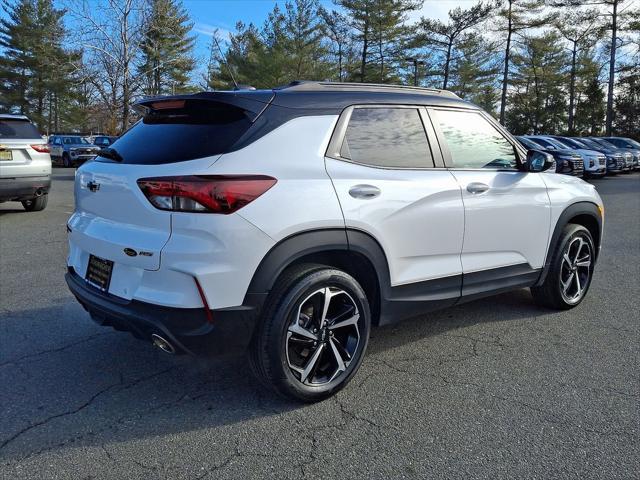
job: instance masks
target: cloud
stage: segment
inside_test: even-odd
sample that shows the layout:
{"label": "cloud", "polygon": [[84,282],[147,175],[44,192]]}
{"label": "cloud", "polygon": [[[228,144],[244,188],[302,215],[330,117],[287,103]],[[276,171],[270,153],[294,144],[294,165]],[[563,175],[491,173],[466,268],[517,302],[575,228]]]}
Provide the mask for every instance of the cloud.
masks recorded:
{"label": "cloud", "polygon": [[442,20],[446,21],[448,17],[448,11],[458,7],[467,8],[476,3],[463,0],[435,0],[437,1],[426,0],[421,8],[408,14],[409,20],[411,22],[417,21],[422,17]]}
{"label": "cloud", "polygon": [[196,33],[207,36],[212,37],[217,30],[218,37],[226,41],[229,40],[232,32],[228,29],[224,27],[216,25],[212,25],[204,23],[199,22],[195,24],[193,29]]}

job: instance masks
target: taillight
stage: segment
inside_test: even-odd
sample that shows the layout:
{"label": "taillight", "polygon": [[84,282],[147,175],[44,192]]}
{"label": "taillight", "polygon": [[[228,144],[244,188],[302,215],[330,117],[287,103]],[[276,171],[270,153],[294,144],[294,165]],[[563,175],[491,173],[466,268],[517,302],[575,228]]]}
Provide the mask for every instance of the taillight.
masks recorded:
{"label": "taillight", "polygon": [[33,144],[35,145],[31,145],[31,148],[36,151],[40,153],[50,153],[50,150],[49,145],[45,144]]}
{"label": "taillight", "polygon": [[142,191],[152,205],[159,209],[164,210],[200,213],[209,213],[230,214],[243,207],[270,189],[278,181],[272,177],[260,175],[204,175],[196,176],[158,177],[141,179],[137,182]]}

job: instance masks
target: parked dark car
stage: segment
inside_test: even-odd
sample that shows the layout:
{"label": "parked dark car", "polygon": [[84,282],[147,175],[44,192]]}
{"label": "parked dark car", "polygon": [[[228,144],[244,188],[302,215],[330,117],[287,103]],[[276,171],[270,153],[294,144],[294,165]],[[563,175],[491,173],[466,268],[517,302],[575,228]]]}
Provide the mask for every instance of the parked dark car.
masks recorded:
{"label": "parked dark car", "polygon": [[115,136],[96,136],[94,139],[93,144],[102,148],[111,146],[117,139],[119,137]]}
{"label": "parked dark car", "polygon": [[581,148],[570,147],[549,136],[541,135],[527,136],[538,143],[551,150],[555,150],[564,151],[568,153],[580,155],[583,159],[584,171],[583,178],[603,177],[606,173],[606,155],[597,151]]}
{"label": "parked dark car", "polygon": [[638,168],[640,161],[640,150],[633,149],[625,147],[620,147],[614,144],[606,139],[598,137],[590,137],[590,141],[591,140],[600,144],[606,147],[617,149],[625,153],[631,155],[631,163],[629,171],[632,171]]}
{"label": "parked dark car", "polygon": [[625,163],[624,156],[619,152],[604,148],[598,144],[592,145],[582,141],[582,139],[568,138],[570,137],[553,136],[554,139],[572,148],[593,150],[604,154],[607,160],[606,167],[608,175],[614,175],[623,171]]}
{"label": "parked dark car", "polygon": [[541,150],[553,156],[556,164],[555,171],[562,174],[577,176],[583,176],[584,170],[583,158],[578,154],[568,153],[564,150],[552,149],[547,147],[542,144],[537,142],[533,139],[526,136],[519,136],[516,137],[527,150]]}
{"label": "parked dark car", "polygon": [[610,143],[620,148],[626,148],[635,150],[640,151],[640,142],[637,141],[630,138],[624,137],[601,137],[606,140]]}

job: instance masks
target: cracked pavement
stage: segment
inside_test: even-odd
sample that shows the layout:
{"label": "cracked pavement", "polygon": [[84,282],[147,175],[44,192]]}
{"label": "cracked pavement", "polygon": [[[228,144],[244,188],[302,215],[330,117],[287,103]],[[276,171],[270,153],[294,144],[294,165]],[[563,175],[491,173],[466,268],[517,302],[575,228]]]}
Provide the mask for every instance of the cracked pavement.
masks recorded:
{"label": "cracked pavement", "polygon": [[594,181],[606,204],[604,247],[589,295],[579,307],[569,312],[554,312],[536,307],[526,289],[440,311],[374,331],[363,366],[348,387],[333,398],[316,405],[300,405],[277,397],[254,381],[243,358],[210,359],[168,356],[131,336],[95,325],[66,289],[64,279],[66,248],[65,223],[73,208],[73,170],[55,169],[50,204],[44,212],[26,213],[13,202],[0,205],[0,479],[78,479],[157,478],[161,479],[314,478],[636,478],[640,467],[640,173]]}

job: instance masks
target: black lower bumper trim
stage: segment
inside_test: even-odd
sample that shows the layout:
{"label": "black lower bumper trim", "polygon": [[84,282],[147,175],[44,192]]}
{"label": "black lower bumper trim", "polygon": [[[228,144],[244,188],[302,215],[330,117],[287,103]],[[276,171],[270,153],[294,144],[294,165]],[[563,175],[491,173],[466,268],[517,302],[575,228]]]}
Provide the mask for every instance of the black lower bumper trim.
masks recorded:
{"label": "black lower bumper trim", "polygon": [[0,178],[0,201],[14,201],[31,199],[40,194],[46,194],[50,191],[51,181],[50,176],[34,176],[32,177],[10,177]]}
{"label": "black lower bumper trim", "polygon": [[167,307],[134,300],[128,300],[105,293],[88,284],[71,269],[65,276],[69,288],[79,302],[89,313],[94,321],[102,325],[110,326],[118,330],[128,331],[138,338],[151,342],[151,335],[155,333],[169,340],[177,351],[197,355],[222,355],[240,353],[246,349],[251,340],[258,315],[255,308],[247,307],[239,307],[235,309],[212,310],[213,322],[209,323],[205,310],[198,308],[179,308]]}

